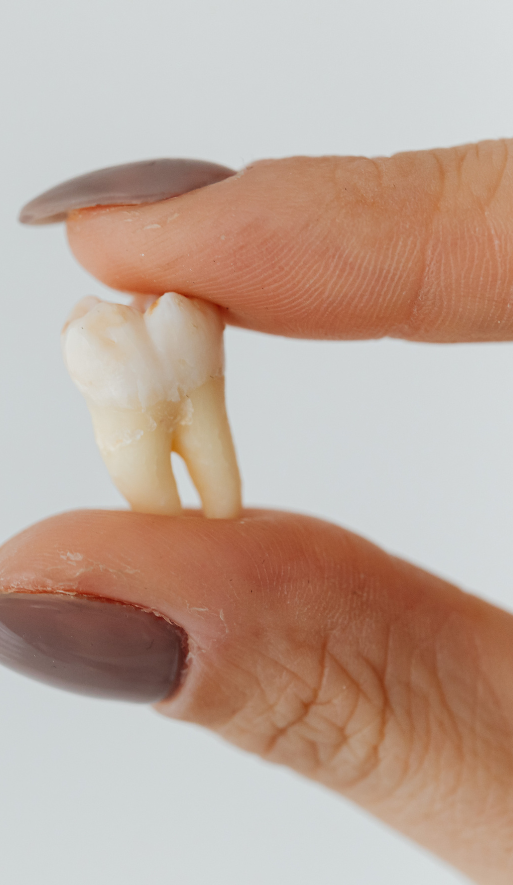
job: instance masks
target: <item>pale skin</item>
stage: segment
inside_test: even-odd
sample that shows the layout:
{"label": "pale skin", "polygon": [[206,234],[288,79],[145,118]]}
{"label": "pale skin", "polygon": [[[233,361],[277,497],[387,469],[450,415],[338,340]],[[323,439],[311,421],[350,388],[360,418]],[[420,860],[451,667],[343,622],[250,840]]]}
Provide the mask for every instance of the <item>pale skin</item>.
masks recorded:
{"label": "pale skin", "polygon": [[[513,617],[332,524],[283,512],[248,511],[238,520],[209,520],[194,513],[169,518],[138,513],[89,511],[55,517],[33,527],[6,544],[0,554],[0,587],[21,585],[28,589],[66,587],[155,609],[181,625],[189,634],[190,652],[187,676],[174,698],[157,706],[164,715],[199,723],[245,749],[285,765],[345,795],[445,859],[480,884],[506,885],[513,877]],[[299,337],[352,339],[390,336],[426,342],[513,340],[513,140],[369,160],[361,158],[295,158],[254,164],[241,175],[171,200],[140,207],[82,210],[68,221],[69,242],[78,260],[100,280],[123,291],[156,294],[172,291],[213,300],[225,308],[227,321],[267,333]],[[59,556],[63,549],[81,552],[80,566]]]}

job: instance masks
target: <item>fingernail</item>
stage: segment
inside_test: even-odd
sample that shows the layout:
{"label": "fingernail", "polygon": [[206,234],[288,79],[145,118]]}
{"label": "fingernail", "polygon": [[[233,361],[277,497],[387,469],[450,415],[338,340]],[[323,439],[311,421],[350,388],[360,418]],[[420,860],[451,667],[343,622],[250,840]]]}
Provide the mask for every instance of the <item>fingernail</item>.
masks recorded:
{"label": "fingernail", "polygon": [[207,161],[165,158],[138,162],[104,168],[66,181],[46,191],[25,205],[20,212],[19,219],[23,224],[48,224],[65,220],[69,212],[81,208],[111,205],[133,205],[156,202],[183,194],[223,180],[236,174],[234,170]]}
{"label": "fingernail", "polygon": [[152,703],[168,697],[178,686],[184,662],[184,634],[180,629],[161,617],[131,605],[98,599],[47,593],[14,593],[0,595],[0,662],[18,672],[54,686],[90,696],[142,703]]}

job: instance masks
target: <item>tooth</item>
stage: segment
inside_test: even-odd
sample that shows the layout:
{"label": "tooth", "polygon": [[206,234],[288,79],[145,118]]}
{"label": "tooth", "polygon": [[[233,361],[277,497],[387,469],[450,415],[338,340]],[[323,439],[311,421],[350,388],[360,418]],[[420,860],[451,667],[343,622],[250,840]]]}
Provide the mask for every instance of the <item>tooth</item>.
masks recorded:
{"label": "tooth", "polygon": [[224,382],[223,324],[218,307],[199,300],[169,292],[152,303],[145,312],[133,307],[87,298],[78,304],[63,329],[62,340],[65,362],[72,378],[85,397],[92,417],[96,440],[105,463],[116,486],[136,511],[176,515],[182,511],[171,464],[171,450],[177,452],[184,460],[201,499],[205,516],[213,518],[230,518],[238,516],[241,505],[241,483],[225,405]]}

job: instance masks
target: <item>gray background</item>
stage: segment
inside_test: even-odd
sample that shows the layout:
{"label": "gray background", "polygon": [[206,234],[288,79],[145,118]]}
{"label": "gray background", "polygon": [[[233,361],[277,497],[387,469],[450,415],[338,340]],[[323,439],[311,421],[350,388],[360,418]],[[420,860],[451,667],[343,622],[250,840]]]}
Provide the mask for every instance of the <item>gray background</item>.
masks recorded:
{"label": "gray background", "polygon": [[[47,515],[70,508],[122,506],[95,449],[87,411],[60,363],[59,330],[72,304],[84,295],[106,293],[71,260],[62,229],[22,229],[14,221],[20,204],[61,179],[106,165],[157,156],[195,156],[239,167],[257,157],[331,153],[382,154],[513,134],[511,0],[314,0],[44,0],[3,3],[0,15],[0,224],[1,232],[0,413],[1,419],[0,540]],[[143,709],[75,698],[0,670],[0,880],[11,885],[122,885],[178,883],[182,885],[311,885],[404,883],[448,885],[461,881],[453,872],[347,803],[289,773],[242,754],[194,727],[173,723]],[[296,509],[330,518],[506,607],[512,606],[513,352],[511,345],[429,346],[390,341],[328,344],[288,341],[229,329],[227,336],[229,405],[249,503]],[[180,473],[185,499],[194,501],[193,490]]]}

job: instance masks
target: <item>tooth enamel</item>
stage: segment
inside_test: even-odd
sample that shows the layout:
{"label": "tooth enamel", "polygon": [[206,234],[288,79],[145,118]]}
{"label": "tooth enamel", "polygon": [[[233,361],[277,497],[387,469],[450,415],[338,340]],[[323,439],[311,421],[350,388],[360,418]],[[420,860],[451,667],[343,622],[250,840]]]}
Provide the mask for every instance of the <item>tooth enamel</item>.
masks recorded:
{"label": "tooth enamel", "polygon": [[63,330],[62,341],[65,362],[72,378],[85,397],[90,410],[97,442],[112,479],[135,511],[179,515],[181,506],[171,466],[171,450],[182,456],[201,498],[205,515],[214,518],[237,517],[241,504],[240,478],[225,406],[224,385],[223,323],[218,308],[205,302],[168,292],[152,304],[144,313],[134,307],[104,302],[92,297],[83,299],[75,308]]}

